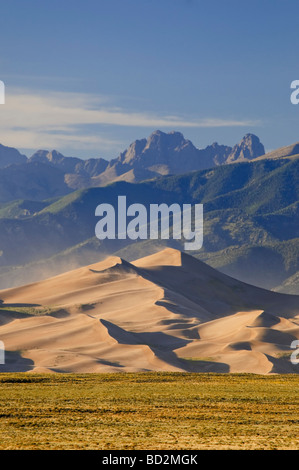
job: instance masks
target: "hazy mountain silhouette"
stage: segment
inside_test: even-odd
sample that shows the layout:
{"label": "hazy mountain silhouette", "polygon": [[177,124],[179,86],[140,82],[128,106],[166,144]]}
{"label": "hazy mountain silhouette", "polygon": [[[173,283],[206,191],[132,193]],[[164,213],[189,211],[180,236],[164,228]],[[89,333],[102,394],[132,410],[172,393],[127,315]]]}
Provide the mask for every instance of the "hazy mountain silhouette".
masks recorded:
{"label": "hazy mountain silhouette", "polygon": [[27,157],[14,148],[8,147],[0,144],[0,168],[4,168],[10,165],[15,164],[19,164],[26,163],[27,159]]}

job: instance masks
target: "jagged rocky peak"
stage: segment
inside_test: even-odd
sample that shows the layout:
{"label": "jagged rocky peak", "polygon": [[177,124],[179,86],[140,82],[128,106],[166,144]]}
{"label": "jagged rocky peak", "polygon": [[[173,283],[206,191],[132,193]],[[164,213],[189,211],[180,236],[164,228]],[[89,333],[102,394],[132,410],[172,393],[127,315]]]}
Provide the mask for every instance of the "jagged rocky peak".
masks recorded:
{"label": "jagged rocky peak", "polygon": [[65,158],[64,155],[59,152],[55,150],[53,150],[48,153],[47,157],[50,162],[56,162],[60,161]]}
{"label": "jagged rocky peak", "polygon": [[176,131],[172,131],[168,133],[165,133],[159,130],[156,130],[151,134],[147,140],[146,148],[152,148],[156,147],[160,148],[164,145],[168,147],[177,148],[175,147],[180,147],[188,142],[192,142],[186,140],[181,132]]}
{"label": "jagged rocky peak", "polygon": [[38,162],[50,165],[55,167],[66,173],[71,173],[75,172],[75,168],[78,163],[84,163],[81,159],[73,157],[66,157],[62,154],[56,150],[46,151],[48,150],[40,150],[33,154],[29,161],[30,162]]}
{"label": "jagged rocky peak", "polygon": [[43,150],[41,149],[37,151],[30,157],[29,162],[36,161],[42,162],[44,163],[48,161],[48,160],[47,156],[49,152],[48,150]]}
{"label": "jagged rocky peak", "polygon": [[172,131],[168,133],[165,133],[159,130],[155,130],[147,139],[137,140],[131,144],[127,150],[120,155],[119,159],[122,163],[126,163],[130,165],[140,164],[148,166],[156,164],[162,164],[169,163],[169,160],[175,159],[174,154],[178,153],[182,150],[187,151],[185,150],[197,151],[191,141],[185,139],[182,133],[176,131]]}
{"label": "jagged rocky peak", "polygon": [[219,145],[218,142],[214,142],[213,144],[209,145],[204,149],[202,151],[205,155],[206,156],[206,160],[210,161],[210,166],[217,165],[221,165],[226,163],[227,159],[230,154],[232,150],[232,147],[224,145]]}
{"label": "jagged rocky peak", "polygon": [[240,142],[233,147],[232,151],[227,160],[227,163],[230,163],[240,161],[246,161],[254,159],[259,157],[265,154],[265,148],[256,135],[248,133],[243,138]]}
{"label": "jagged rocky peak", "polygon": [[145,138],[140,140],[136,140],[132,143],[130,145],[127,150],[126,150],[120,154],[119,160],[125,163],[129,163],[135,159],[137,155],[141,154],[143,151],[147,143],[147,141]]}
{"label": "jagged rocky peak", "polygon": [[50,162],[52,163],[56,163],[60,161],[65,158],[61,153],[55,150],[50,151],[41,149],[36,152],[30,157],[30,161],[38,161],[44,163]]}

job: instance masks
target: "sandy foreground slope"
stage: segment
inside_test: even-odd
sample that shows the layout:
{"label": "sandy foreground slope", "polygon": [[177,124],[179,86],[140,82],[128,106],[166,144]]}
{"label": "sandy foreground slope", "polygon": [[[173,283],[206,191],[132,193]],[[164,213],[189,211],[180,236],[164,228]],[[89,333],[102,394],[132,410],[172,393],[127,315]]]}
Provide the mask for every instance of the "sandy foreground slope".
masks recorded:
{"label": "sandy foreground slope", "polygon": [[220,273],[191,256],[172,249],[166,249],[155,254],[130,263],[116,257],[62,274],[49,279],[17,288],[0,291],[0,339],[5,345],[5,365],[0,365],[0,371],[66,372],[166,371],[279,373],[299,372],[299,366],[290,363],[291,342],[299,337],[299,296],[279,294],[245,284]]}

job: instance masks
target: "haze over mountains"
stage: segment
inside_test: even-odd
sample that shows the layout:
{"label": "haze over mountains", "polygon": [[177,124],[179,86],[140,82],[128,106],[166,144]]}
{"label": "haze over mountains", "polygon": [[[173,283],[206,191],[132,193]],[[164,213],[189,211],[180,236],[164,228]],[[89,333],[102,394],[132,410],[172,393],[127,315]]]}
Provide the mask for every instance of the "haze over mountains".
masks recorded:
{"label": "haze over mountains", "polygon": [[[18,163],[7,166],[7,160],[3,156],[0,172],[0,289],[40,279],[117,254],[130,261],[139,256],[153,253],[168,244],[183,251],[180,241],[138,240],[132,244],[130,240],[100,241],[94,237],[95,207],[102,202],[116,204],[118,194],[127,195],[128,204],[138,202],[147,206],[152,203],[204,203],[204,244],[201,250],[193,255],[225,273],[244,281],[269,289],[277,289],[292,293],[298,292],[299,210],[299,174],[298,143],[263,155],[264,147],[256,136],[248,134],[233,148],[215,143],[202,150],[197,149],[178,132],[164,133],[156,130],[149,138],[134,142],[117,158],[108,162],[103,159],[81,159],[64,156],[58,152],[38,151],[29,159],[10,149]],[[75,192],[71,186],[81,188]]]}
{"label": "haze over mountains", "polygon": [[169,248],[158,253],[129,263],[121,258],[115,257],[42,281],[19,288],[0,291],[0,336],[6,347],[6,365],[0,365],[0,371],[69,372],[75,373],[98,372],[174,371],[211,372],[288,373],[298,373],[298,368],[290,362],[290,343],[299,337],[299,296],[290,296],[271,292],[248,285],[224,275],[192,257]]}

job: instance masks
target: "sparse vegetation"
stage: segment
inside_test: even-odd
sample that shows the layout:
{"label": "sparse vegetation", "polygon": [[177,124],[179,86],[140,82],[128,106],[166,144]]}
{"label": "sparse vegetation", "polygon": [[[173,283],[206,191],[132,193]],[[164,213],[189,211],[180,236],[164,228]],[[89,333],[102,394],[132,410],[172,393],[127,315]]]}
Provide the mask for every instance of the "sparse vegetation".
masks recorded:
{"label": "sparse vegetation", "polygon": [[36,316],[40,316],[52,314],[60,310],[56,307],[44,306],[45,307],[27,306],[5,306],[5,304],[0,304],[0,313],[4,311],[7,311],[16,313],[20,313],[25,315]]}
{"label": "sparse vegetation", "polygon": [[167,450],[214,449],[298,449],[299,414],[298,375],[280,375],[264,376],[244,374],[239,375],[162,373],[90,374],[82,375],[7,374],[0,374],[0,389],[1,393],[0,414],[1,449],[159,449]]}

